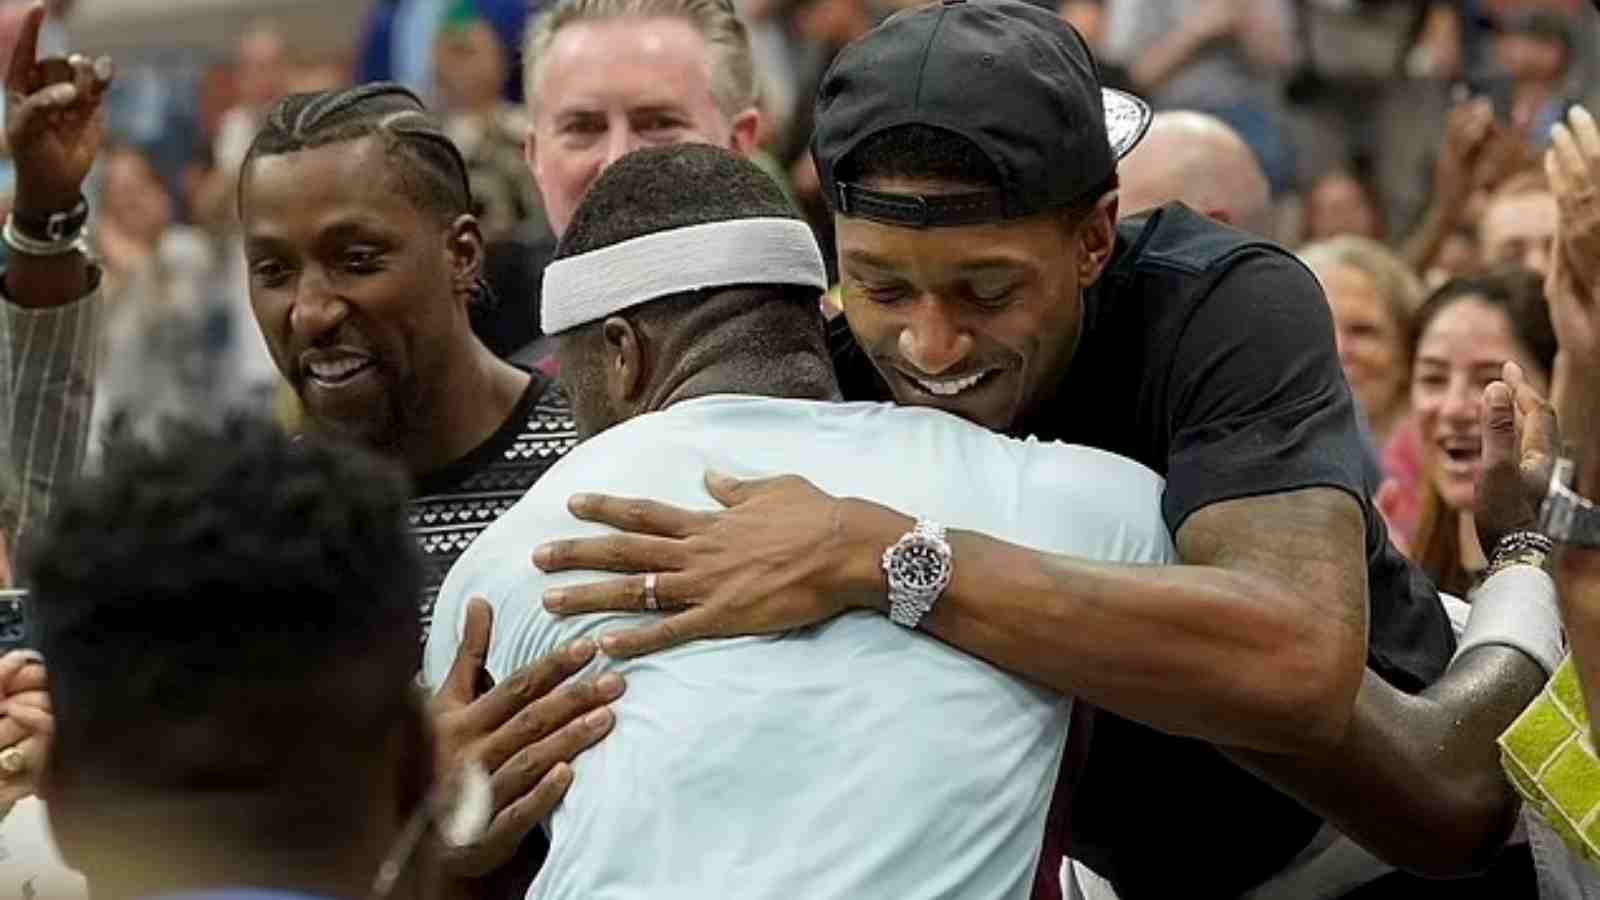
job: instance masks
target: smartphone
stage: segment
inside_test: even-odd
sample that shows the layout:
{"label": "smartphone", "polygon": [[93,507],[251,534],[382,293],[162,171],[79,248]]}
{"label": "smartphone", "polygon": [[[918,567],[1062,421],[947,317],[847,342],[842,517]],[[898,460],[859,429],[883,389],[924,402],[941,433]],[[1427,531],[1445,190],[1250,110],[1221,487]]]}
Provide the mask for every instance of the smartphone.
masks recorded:
{"label": "smartphone", "polygon": [[25,589],[2,589],[0,593],[0,653],[28,647],[28,640],[25,609],[29,596],[29,591]]}

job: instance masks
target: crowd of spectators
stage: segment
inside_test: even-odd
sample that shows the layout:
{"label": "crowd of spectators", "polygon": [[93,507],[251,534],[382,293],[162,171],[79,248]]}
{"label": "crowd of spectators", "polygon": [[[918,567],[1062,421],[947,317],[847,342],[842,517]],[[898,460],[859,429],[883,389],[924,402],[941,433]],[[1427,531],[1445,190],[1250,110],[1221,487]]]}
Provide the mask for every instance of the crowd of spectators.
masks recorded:
{"label": "crowd of spectators", "polygon": [[[1559,335],[1547,291],[1558,283],[1564,206],[1545,154],[1571,138],[1572,123],[1600,98],[1600,15],[1578,0],[1063,0],[1049,10],[1076,28],[1096,54],[1102,83],[1143,96],[1158,113],[1145,143],[1122,163],[1122,216],[1129,221],[1170,200],[1295,254],[1321,283],[1366,445],[1367,481],[1392,541],[1449,599],[1459,632],[1467,599],[1489,569],[1495,548],[1481,543],[1487,387],[1502,380],[1544,397],[1562,394]],[[485,250],[483,286],[473,285],[470,326],[488,352],[535,374],[506,392],[515,426],[566,428],[538,392],[558,367],[538,323],[541,279],[582,193],[620,153],[597,144],[540,166],[531,147],[535,114],[521,61],[545,14],[553,0],[376,0],[342,55],[297,56],[294,35],[268,18],[243,24],[230,59],[165,47],[126,63],[105,103],[106,141],[86,187],[104,314],[96,331],[87,460],[93,472],[129,430],[153,439],[168,416],[214,425],[243,412],[296,428],[309,413],[273,358],[286,352],[255,324],[240,209],[242,171],[262,130],[300,135],[304,105],[291,125],[268,120],[285,96],[384,81],[409,87],[442,122],[442,136],[459,149]],[[834,220],[812,152],[816,94],[837,54],[889,16],[922,0],[730,0],[750,29],[759,124],[734,134],[816,234],[832,289],[822,303],[831,319],[853,300],[840,290]],[[1508,856],[1486,875],[1426,895],[1413,883],[1362,896],[1536,896],[1531,858]],[[74,4],[55,0],[40,38],[42,55],[71,48]],[[228,432],[247,445],[252,466],[283,466],[293,454],[265,432]],[[304,477],[320,488],[362,467],[317,447]],[[326,515],[378,515],[400,503],[395,487],[382,485]],[[439,588],[445,568],[391,574],[383,599]],[[27,503],[0,502],[0,526],[13,551],[31,535]],[[403,737],[388,763],[407,775],[414,711],[403,709],[381,723]],[[29,5],[0,1],[0,57],[15,44]],[[186,479],[124,447],[136,460],[113,468],[115,478]],[[632,131],[668,144],[694,124],[663,120],[629,123]],[[48,556],[53,578],[87,594],[89,577]],[[10,210],[17,175],[0,151],[0,210]],[[23,696],[42,687],[0,667],[0,692]],[[272,507],[261,526],[277,536],[297,513]],[[354,620],[344,640],[387,662],[391,647],[366,646]],[[593,83],[633,77],[620,57],[614,70],[586,70]],[[220,455],[228,441],[194,431],[186,439]],[[138,495],[152,515],[165,514],[160,498]],[[238,472],[208,472],[214,490]],[[333,636],[317,652],[336,658]]]}

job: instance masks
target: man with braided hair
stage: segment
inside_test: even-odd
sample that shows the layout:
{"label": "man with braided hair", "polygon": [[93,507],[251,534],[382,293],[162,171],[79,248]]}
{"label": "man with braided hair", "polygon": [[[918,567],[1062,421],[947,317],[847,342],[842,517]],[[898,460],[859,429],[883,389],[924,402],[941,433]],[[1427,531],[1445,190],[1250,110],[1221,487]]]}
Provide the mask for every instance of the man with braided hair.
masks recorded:
{"label": "man with braided hair", "polygon": [[[480,276],[483,248],[460,155],[413,94],[396,85],[374,84],[349,90],[289,97],[273,109],[242,164],[238,194],[254,314],[280,371],[302,400],[310,430],[364,446],[401,464],[415,483],[410,525],[424,555],[424,613],[451,562],[570,446],[576,436],[565,402],[548,377],[502,363],[473,336],[470,305],[491,302]],[[603,705],[621,693],[621,679],[577,682],[555,689],[595,652],[585,643],[510,674],[481,698],[477,675],[490,629],[487,606],[474,610],[458,669],[433,711],[442,761],[475,756],[493,773],[498,813],[485,840],[446,859],[458,875],[484,876],[511,860],[531,828],[558,801],[571,777],[568,760],[608,732],[612,719]],[[34,120],[50,139],[20,144],[19,210],[44,223],[60,220],[66,241],[39,227],[11,241],[13,261],[4,281],[10,300],[28,307],[68,306],[90,315],[97,304],[98,272],[76,245],[82,182],[99,151],[99,131],[76,127],[64,116],[45,117],[73,84],[41,82],[18,112],[39,111]]]}
{"label": "man with braided hair", "polygon": [[[704,510],[715,506],[701,478],[704,467],[753,467],[759,472],[796,470],[842,494],[896,502],[961,528],[994,528],[1026,544],[1108,561],[1160,564],[1175,557],[1159,512],[1160,479],[1130,460],[1082,448],[1011,440],[946,414],[883,404],[840,404],[817,301],[827,284],[821,254],[809,229],[766,173],[726,149],[686,144],[635,151],[607,168],[578,206],[545,279],[542,313],[585,440],[465,552],[442,588],[424,670],[437,680],[451,667],[469,598],[482,595],[494,605],[498,623],[487,659],[490,673],[504,673],[562,644],[643,620],[639,612],[560,618],[530,599],[586,578],[582,573],[549,577],[528,563],[527,542],[565,533],[605,533],[572,518],[567,499],[578,491],[619,491]],[[630,662],[598,658],[596,670],[626,672],[630,692],[618,702],[618,734],[579,758],[572,791],[550,820],[551,852],[530,895],[546,900],[601,896],[788,898],[1003,898],[1027,894],[1072,702],[881,617],[857,613],[805,631],[693,645]]]}
{"label": "man with braided hair", "polygon": [[[484,241],[474,216],[466,166],[458,150],[415,96],[398,85],[377,83],[342,91],[288,97],[271,112],[242,163],[238,197],[253,310],[280,371],[296,392],[314,429],[343,436],[403,463],[415,481],[411,523],[426,560],[425,627],[436,591],[451,562],[575,442],[576,434],[563,396],[546,375],[518,369],[494,356],[472,332],[471,307],[494,302],[482,277]],[[446,757],[471,754],[493,771],[498,814],[486,841],[454,858],[459,873],[485,876],[510,860],[532,827],[560,797],[572,775],[564,763],[609,731],[612,719],[603,704],[622,693],[619,677],[551,690],[594,654],[592,643],[564,649],[517,672],[501,672],[501,684],[476,702],[482,651],[490,629],[487,606],[478,606],[435,715]]]}

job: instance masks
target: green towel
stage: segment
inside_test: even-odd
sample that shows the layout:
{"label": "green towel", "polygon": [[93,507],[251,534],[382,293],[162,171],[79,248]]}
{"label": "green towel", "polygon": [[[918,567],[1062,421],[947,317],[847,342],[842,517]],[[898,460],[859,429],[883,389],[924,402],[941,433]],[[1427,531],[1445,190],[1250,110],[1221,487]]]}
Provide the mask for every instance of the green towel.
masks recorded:
{"label": "green towel", "polygon": [[1591,864],[1600,864],[1600,760],[1592,744],[1587,711],[1575,668],[1570,655],[1559,667],[1542,692],[1499,739],[1503,765],[1516,791],[1548,822],[1574,852]]}

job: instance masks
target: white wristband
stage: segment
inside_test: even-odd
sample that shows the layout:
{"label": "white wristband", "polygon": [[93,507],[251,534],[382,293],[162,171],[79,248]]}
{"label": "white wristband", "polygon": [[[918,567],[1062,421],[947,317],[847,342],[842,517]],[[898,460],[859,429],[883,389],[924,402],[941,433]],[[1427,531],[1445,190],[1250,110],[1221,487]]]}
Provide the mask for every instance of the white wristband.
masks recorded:
{"label": "white wristband", "polygon": [[1472,609],[1453,662],[1474,648],[1495,645],[1511,647],[1522,652],[1538,663],[1549,676],[1559,666],[1565,654],[1565,644],[1555,582],[1543,569],[1529,565],[1511,565],[1489,577],[1468,595]]}

